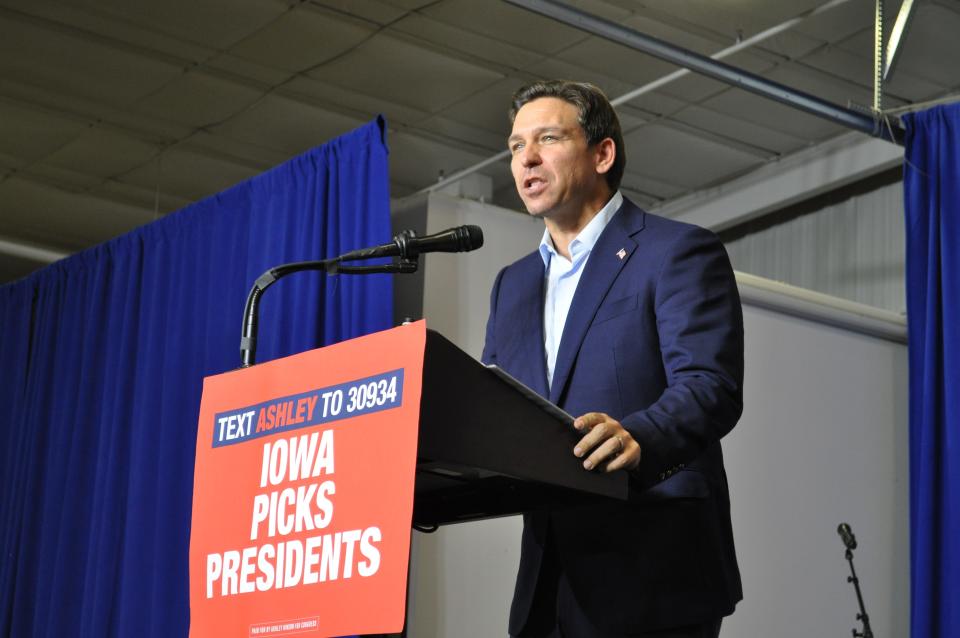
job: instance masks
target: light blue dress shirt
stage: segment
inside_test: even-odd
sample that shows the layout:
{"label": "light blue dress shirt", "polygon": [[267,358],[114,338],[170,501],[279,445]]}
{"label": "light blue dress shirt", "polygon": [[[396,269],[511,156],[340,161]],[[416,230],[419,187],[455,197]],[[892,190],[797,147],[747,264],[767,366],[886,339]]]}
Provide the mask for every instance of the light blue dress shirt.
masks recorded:
{"label": "light blue dress shirt", "polygon": [[580,232],[569,246],[570,260],[559,254],[556,250],[549,232],[545,229],[538,249],[545,265],[544,344],[545,348],[548,386],[552,386],[552,382],[559,345],[572,300],[584,268],[592,250],[603,230],[623,203],[623,195],[618,191]]}

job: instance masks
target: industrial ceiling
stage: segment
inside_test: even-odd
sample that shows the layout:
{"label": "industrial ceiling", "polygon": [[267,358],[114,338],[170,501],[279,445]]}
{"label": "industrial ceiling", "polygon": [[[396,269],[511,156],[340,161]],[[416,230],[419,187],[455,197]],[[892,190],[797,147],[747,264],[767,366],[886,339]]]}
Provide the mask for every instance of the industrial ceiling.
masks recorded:
{"label": "industrial ceiling", "polygon": [[[559,77],[596,82],[614,99],[677,70],[675,66],[497,0],[0,0],[0,283],[21,277],[53,258],[100,243],[261,172],[383,113],[388,120],[392,197],[405,197],[503,151],[509,127],[505,112],[513,90],[533,79]],[[870,111],[873,90],[874,0],[834,0],[822,11],[825,0],[583,0],[569,3],[580,10],[707,56],[793,19],[798,23],[725,59],[726,63],[843,106]],[[840,126],[692,73],[619,105],[627,146],[626,193],[643,205],[654,206],[717,185],[847,132]],[[960,1],[918,0],[895,71],[884,88],[884,108],[898,108],[951,95],[960,90]],[[505,161],[496,161],[478,171],[492,179],[494,203],[519,209]],[[901,0],[887,0],[889,27]]]}

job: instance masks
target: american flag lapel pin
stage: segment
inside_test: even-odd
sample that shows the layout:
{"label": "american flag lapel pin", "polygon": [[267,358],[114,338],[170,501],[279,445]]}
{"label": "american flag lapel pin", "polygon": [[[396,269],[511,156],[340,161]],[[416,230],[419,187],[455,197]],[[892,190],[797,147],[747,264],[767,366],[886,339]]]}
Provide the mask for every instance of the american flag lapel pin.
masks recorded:
{"label": "american flag lapel pin", "polygon": [[616,254],[619,259],[622,260],[625,258],[626,254],[626,250],[622,247]]}

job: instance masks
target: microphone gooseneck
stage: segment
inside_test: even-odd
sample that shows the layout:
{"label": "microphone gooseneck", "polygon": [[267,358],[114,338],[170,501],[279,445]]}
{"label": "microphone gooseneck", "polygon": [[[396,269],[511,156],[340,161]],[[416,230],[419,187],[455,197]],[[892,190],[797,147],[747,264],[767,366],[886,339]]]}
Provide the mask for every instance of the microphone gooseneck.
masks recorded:
{"label": "microphone gooseneck", "polygon": [[[402,231],[388,244],[348,252],[336,258],[283,264],[269,269],[256,280],[249,293],[245,304],[241,334],[241,367],[249,367],[255,364],[257,343],[259,303],[265,290],[279,279],[294,272],[324,270],[328,275],[339,274],[410,273],[417,272],[419,254],[430,252],[463,252],[475,250],[483,245],[483,234],[480,226],[466,225],[453,228],[420,238],[411,230]],[[398,261],[390,263],[364,266],[354,265],[342,265],[343,261],[355,261],[381,257],[399,257]]]}

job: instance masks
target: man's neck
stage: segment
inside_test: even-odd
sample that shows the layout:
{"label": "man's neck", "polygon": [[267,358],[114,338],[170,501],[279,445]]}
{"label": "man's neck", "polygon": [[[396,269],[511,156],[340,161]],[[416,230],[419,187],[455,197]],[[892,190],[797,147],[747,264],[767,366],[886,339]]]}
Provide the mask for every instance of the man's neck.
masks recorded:
{"label": "man's neck", "polygon": [[585,203],[581,206],[579,215],[548,217],[544,218],[545,224],[553,242],[554,248],[558,254],[569,260],[571,259],[569,248],[570,244],[577,236],[612,198],[614,193],[607,191]]}

